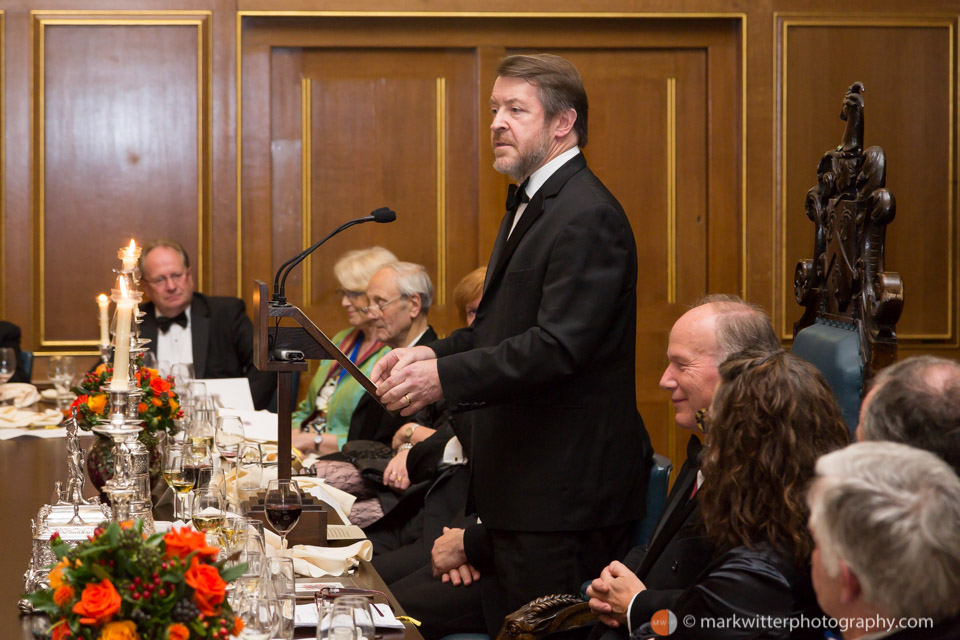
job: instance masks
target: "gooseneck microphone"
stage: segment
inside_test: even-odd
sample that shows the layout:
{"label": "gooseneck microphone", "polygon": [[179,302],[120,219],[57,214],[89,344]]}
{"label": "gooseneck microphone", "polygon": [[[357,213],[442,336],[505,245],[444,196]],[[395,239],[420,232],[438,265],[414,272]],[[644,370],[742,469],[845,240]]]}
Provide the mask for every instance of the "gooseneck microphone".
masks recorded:
{"label": "gooseneck microphone", "polygon": [[348,228],[355,225],[371,221],[381,223],[388,223],[396,220],[396,212],[386,207],[382,207],[373,211],[367,216],[349,221],[343,224],[319,241],[282,264],[278,269],[275,276],[272,304],[279,306],[286,305],[285,290],[285,282],[291,271],[295,267],[329,239]]}

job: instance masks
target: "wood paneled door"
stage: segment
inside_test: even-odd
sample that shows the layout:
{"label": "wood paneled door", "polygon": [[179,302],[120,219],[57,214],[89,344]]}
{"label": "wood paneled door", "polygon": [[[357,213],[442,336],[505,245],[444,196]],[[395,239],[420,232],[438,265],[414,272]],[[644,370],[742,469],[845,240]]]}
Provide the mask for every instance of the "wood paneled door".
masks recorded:
{"label": "wood paneled door", "polygon": [[502,216],[507,179],[492,170],[487,102],[499,58],[513,52],[548,51],[569,58],[580,70],[590,99],[588,163],[621,201],[633,225],[639,251],[637,375],[638,403],[657,450],[681,463],[687,434],[676,434],[668,396],[658,388],[670,326],[688,305],[709,291],[738,293],[742,256],[740,241],[742,139],[740,129],[728,123],[740,121],[740,20],[565,19],[409,17],[287,16],[256,14],[242,20],[241,64],[243,283],[268,278],[283,260],[347,220],[388,205],[399,214],[393,225],[365,225],[336,237],[290,278],[287,295],[328,332],[345,325],[334,291],[333,260],[348,249],[380,243],[404,259],[426,264],[438,292],[430,321],[443,334],[459,324],[451,297],[458,279],[487,260]]}

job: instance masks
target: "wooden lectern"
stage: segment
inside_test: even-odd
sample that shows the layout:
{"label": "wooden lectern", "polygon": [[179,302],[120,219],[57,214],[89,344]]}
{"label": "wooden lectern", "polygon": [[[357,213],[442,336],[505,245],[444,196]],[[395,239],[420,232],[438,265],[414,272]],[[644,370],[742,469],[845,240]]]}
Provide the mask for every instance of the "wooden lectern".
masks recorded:
{"label": "wooden lectern", "polygon": [[[254,320],[253,364],[261,371],[276,371],[278,379],[278,478],[287,479],[291,478],[292,376],[294,371],[307,371],[308,367],[306,360],[335,359],[379,403],[375,384],[295,305],[272,303],[269,299],[267,284],[255,279],[256,287],[253,294]],[[283,349],[295,350],[304,353],[304,360],[297,361],[275,360],[275,351]],[[299,327],[279,327],[281,318],[291,318]]]}

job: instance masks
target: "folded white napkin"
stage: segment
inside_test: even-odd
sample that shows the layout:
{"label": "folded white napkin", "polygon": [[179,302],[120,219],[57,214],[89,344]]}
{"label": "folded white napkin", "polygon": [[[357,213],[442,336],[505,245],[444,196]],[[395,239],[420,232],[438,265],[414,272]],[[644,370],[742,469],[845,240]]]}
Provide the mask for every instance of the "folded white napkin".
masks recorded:
{"label": "folded white napkin", "polygon": [[8,405],[6,406],[0,406],[0,428],[19,428],[40,427],[57,426],[63,419],[63,414],[59,411],[55,409],[50,409],[40,412],[30,411],[19,409],[16,406]]}
{"label": "folded white napkin", "polygon": [[[359,565],[360,559],[369,561],[372,557],[372,542],[368,540],[363,540],[352,545],[345,547],[323,547],[308,545],[296,545],[281,555],[293,558],[294,569],[297,574],[317,578],[327,575],[338,576],[343,575]],[[280,556],[281,538],[272,531],[264,530],[267,556]]]}
{"label": "folded white napkin", "polygon": [[41,397],[37,389],[34,385],[27,383],[7,383],[0,386],[0,401],[12,401],[13,406],[20,408],[29,406],[39,401]]}

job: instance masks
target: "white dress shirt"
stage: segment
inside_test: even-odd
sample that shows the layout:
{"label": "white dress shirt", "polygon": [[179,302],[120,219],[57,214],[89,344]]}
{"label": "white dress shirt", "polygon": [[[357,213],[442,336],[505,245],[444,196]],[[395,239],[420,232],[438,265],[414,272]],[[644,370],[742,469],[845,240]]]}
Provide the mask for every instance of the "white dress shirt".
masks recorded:
{"label": "white dress shirt", "polygon": [[[575,146],[559,155],[532,173],[527,182],[525,189],[527,195],[530,199],[556,171],[568,161],[580,153],[580,148]],[[524,202],[518,206],[508,237],[509,238],[516,226],[526,208],[528,203]]]}
{"label": "white dress shirt", "polygon": [[[187,319],[187,326],[183,327],[173,322],[168,331],[164,333],[158,329],[156,351],[159,368],[165,371],[169,371],[173,364],[182,363],[193,364],[191,320],[191,309],[189,305],[185,311]],[[159,317],[161,315],[155,308],[155,315]]]}

